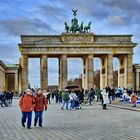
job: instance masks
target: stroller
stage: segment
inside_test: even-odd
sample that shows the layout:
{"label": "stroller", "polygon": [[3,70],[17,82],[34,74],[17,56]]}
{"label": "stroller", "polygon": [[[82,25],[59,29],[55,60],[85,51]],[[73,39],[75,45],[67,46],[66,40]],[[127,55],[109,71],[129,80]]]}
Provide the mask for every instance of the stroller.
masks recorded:
{"label": "stroller", "polygon": [[85,96],[83,102],[80,104],[84,106],[85,105],[89,103],[89,101],[87,100],[89,100],[88,96]]}
{"label": "stroller", "polygon": [[76,99],[75,102],[75,109],[82,109],[82,107],[81,107],[79,99]]}

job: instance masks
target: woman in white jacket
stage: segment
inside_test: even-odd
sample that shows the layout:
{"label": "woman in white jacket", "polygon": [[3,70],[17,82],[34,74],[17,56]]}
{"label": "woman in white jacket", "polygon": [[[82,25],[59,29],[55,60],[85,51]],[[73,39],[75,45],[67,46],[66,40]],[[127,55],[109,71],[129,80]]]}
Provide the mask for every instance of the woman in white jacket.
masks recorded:
{"label": "woman in white jacket", "polygon": [[74,110],[75,108],[75,102],[77,99],[77,97],[75,93],[74,94],[74,90],[72,90],[69,96],[71,104],[70,109],[70,110]]}
{"label": "woman in white jacket", "polygon": [[109,102],[108,93],[104,87],[101,93],[101,94],[103,98],[103,109],[108,109],[106,107]]}

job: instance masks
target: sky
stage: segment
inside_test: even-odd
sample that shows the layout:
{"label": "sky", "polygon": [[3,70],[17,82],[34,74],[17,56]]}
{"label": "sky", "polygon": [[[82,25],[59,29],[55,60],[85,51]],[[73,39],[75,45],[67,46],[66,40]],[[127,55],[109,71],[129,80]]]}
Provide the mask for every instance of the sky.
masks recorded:
{"label": "sky", "polygon": [[[92,23],[91,28],[91,32],[98,34],[132,34],[133,36],[132,41],[139,44],[134,48],[133,63],[140,63],[140,27],[139,23],[140,19],[140,0],[76,0],[78,1],[72,0],[13,0],[0,0],[0,59],[7,64],[15,63],[19,63],[19,59],[21,56],[17,44],[21,42],[20,35],[46,35],[50,34],[54,35],[58,35],[65,31],[64,28],[64,21],[70,24],[70,21],[73,17],[71,9],[78,9],[77,16],[79,22],[84,21],[85,26],[90,20]],[[39,75],[40,70],[39,65],[39,59],[29,59],[29,81],[31,85],[39,85],[40,81]],[[68,61],[68,70],[69,74],[68,77],[71,78],[77,77],[81,74],[82,70],[82,60],[70,58]],[[58,78],[58,60],[55,58],[47,60],[49,66],[48,70],[49,76],[49,84],[54,85],[58,83],[57,76]],[[95,69],[99,69],[99,59],[94,60]],[[114,67],[117,67],[117,61],[118,60],[114,59]],[[73,68],[76,64],[77,69]]]}

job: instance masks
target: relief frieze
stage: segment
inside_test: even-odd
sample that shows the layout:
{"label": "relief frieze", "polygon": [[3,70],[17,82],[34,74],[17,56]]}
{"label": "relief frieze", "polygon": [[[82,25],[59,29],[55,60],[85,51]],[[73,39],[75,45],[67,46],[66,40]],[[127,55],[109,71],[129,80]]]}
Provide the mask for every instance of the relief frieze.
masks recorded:
{"label": "relief frieze", "polygon": [[65,35],[67,36],[62,35],[61,38],[62,42],[65,43],[93,43],[93,36],[89,35]]}

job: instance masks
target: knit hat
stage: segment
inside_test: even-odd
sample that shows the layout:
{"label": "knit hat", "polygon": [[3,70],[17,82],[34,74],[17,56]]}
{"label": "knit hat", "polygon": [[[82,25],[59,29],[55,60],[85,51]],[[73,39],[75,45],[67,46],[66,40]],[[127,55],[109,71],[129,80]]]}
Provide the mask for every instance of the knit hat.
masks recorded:
{"label": "knit hat", "polygon": [[32,92],[32,90],[30,89],[26,89],[25,92]]}

